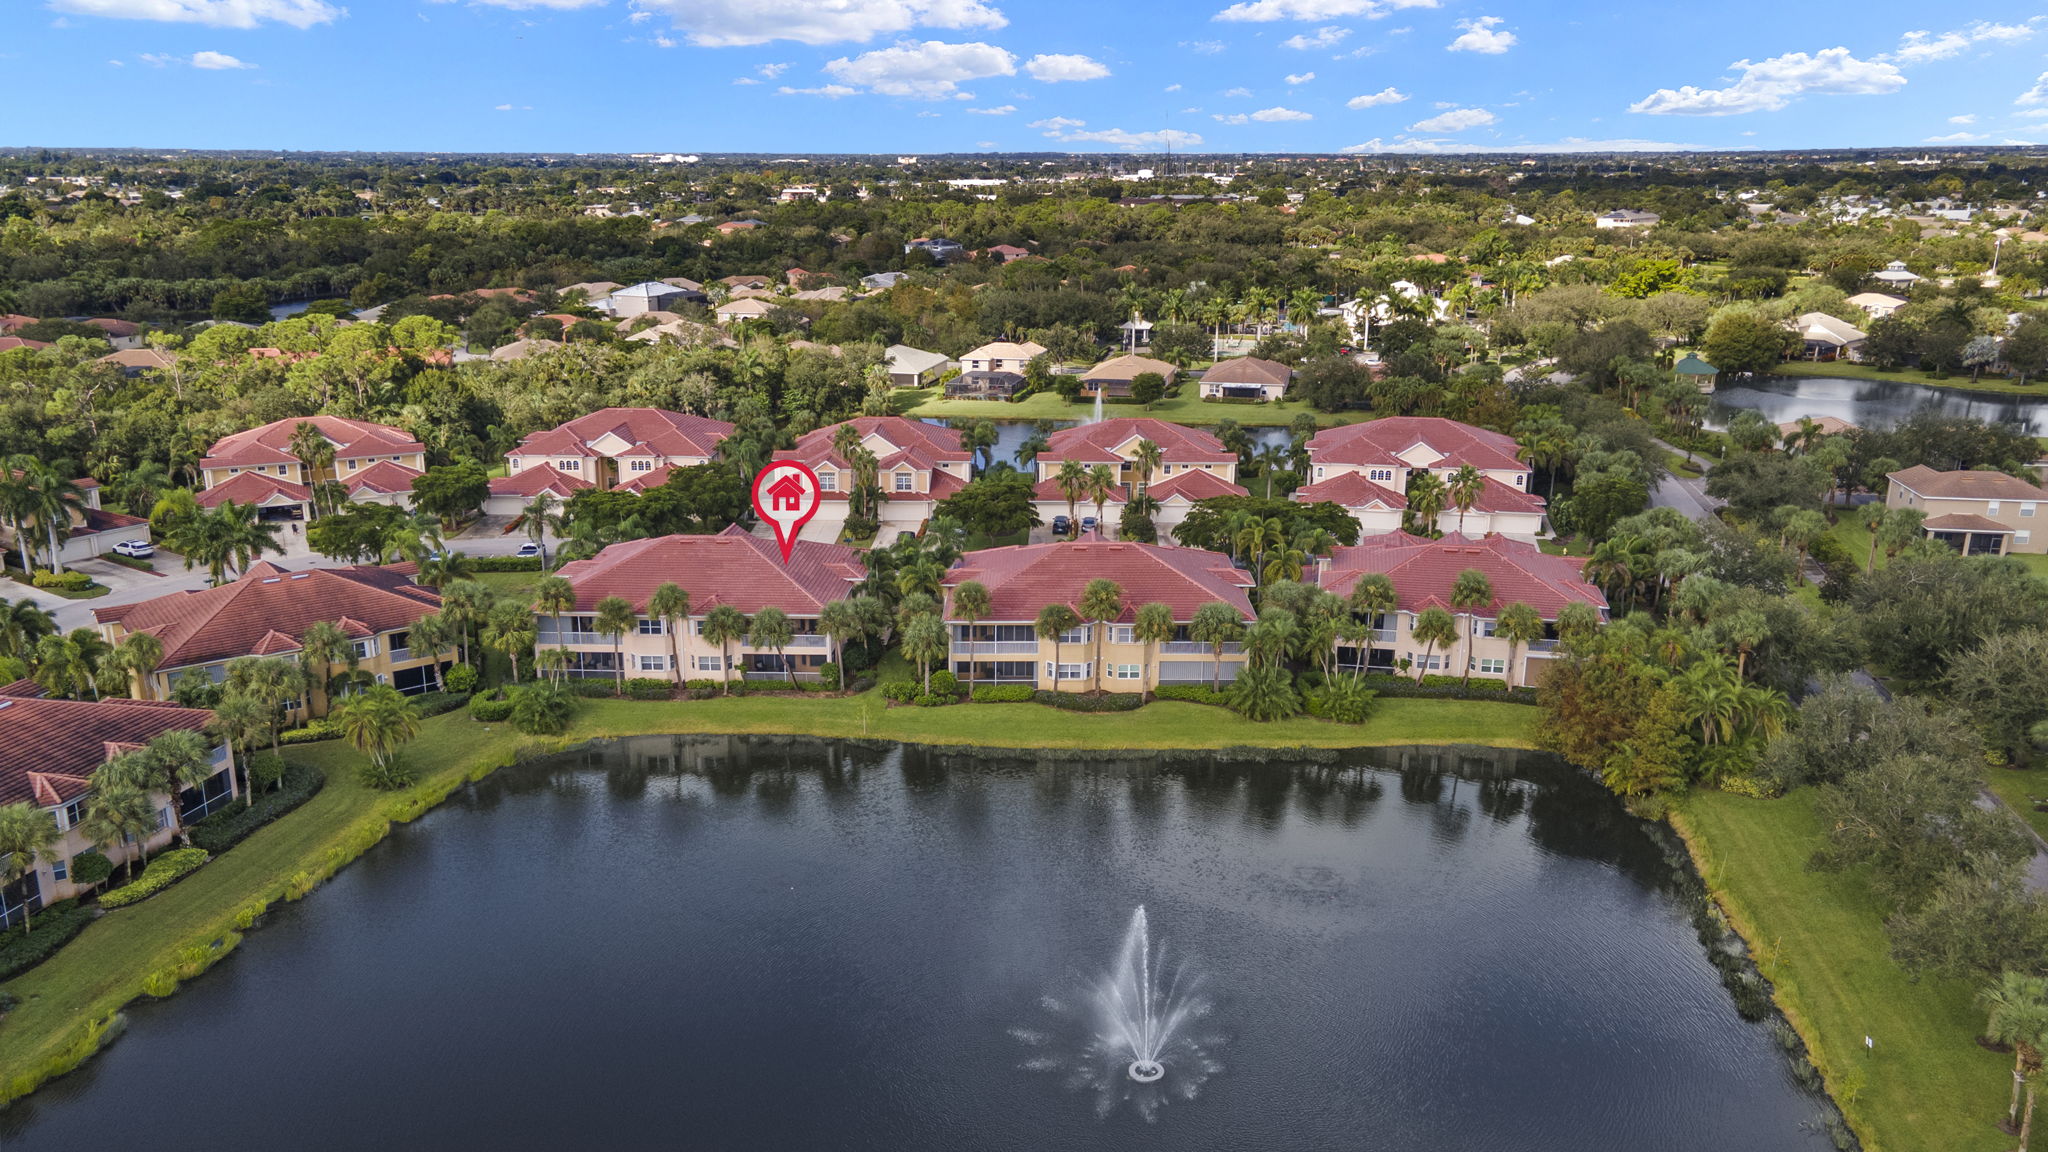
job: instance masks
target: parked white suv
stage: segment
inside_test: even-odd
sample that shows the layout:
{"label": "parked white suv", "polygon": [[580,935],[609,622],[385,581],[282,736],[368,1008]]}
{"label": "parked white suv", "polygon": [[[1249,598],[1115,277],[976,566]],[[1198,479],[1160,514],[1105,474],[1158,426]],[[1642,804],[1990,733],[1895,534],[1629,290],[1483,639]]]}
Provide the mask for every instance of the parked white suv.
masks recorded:
{"label": "parked white suv", "polygon": [[112,550],[115,554],[125,557],[137,559],[144,559],[154,556],[154,545],[148,541],[125,540],[116,543]]}

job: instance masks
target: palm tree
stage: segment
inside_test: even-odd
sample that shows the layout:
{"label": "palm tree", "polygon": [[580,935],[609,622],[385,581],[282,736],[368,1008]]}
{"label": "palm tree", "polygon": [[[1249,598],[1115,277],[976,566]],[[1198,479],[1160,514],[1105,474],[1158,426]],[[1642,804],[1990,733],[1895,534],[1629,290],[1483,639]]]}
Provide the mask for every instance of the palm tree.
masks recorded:
{"label": "palm tree", "polygon": [[1446,506],[1449,496],[1445,482],[1433,472],[1418,471],[1412,474],[1407,486],[1408,511],[1412,530],[1423,535],[1435,535],[1437,518]]}
{"label": "palm tree", "polygon": [[[2019,1136],[2021,1152],[2027,1147],[2035,1098],[2033,1076],[2041,1070],[2043,1049],[2048,1049],[2048,978],[2009,971],[1979,994],[1979,1000],[1990,1010],[1987,1039],[2011,1045],[2015,1052],[2012,1095],[2006,1125],[2008,1130]],[[2026,1099],[2025,1120],[2021,1119],[2020,1104],[2023,1088]]]}
{"label": "palm tree", "polygon": [[1154,475],[1158,472],[1163,460],[1163,452],[1159,445],[1149,439],[1141,439],[1134,448],[1132,460],[1137,470],[1138,491],[1143,492],[1150,484]]}
{"label": "palm tree", "polygon": [[548,570],[548,554],[545,543],[547,533],[552,530],[559,538],[563,524],[563,516],[559,513],[557,499],[552,492],[543,491],[521,509],[521,517],[526,534],[539,550],[543,573]]}
{"label": "palm tree", "polygon": [[1364,650],[1361,654],[1360,674],[1370,665],[1379,619],[1398,608],[1398,593],[1392,579],[1384,573],[1365,573],[1358,578],[1351,591],[1348,602],[1351,611],[1364,621],[1367,629],[1364,635]]}
{"label": "palm tree", "polygon": [[1672,684],[1678,689],[1688,722],[1698,724],[1702,746],[1711,747],[1733,741],[1742,713],[1743,701],[1739,674],[1731,663],[1717,654],[1711,654],[1696,661],[1673,678]]}
{"label": "palm tree", "polygon": [[1051,430],[1051,422],[1041,421],[1017,448],[1013,454],[1014,461],[1021,470],[1030,471],[1034,470],[1036,456],[1050,449],[1049,434]]}
{"label": "palm tree", "polygon": [[252,694],[241,691],[227,691],[214,708],[210,728],[230,749],[230,770],[242,769],[246,783],[244,788],[245,806],[253,806],[254,783],[247,770],[248,748],[275,725],[274,710]]}
{"label": "palm tree", "polygon": [[1465,654],[1462,691],[1468,691],[1472,660],[1472,638],[1476,628],[1476,609],[1490,606],[1494,599],[1494,591],[1489,578],[1479,569],[1465,569],[1455,576],[1450,596],[1451,606],[1465,613],[1466,623],[1461,630],[1465,638]]}
{"label": "palm tree", "polygon": [[1421,683],[1427,673],[1430,657],[1437,648],[1442,647],[1447,651],[1457,638],[1457,624],[1452,615],[1442,607],[1432,606],[1418,614],[1411,630],[1411,637],[1424,643],[1423,659],[1418,664],[1416,682]]}
{"label": "palm tree", "polygon": [[54,616],[25,596],[20,600],[10,603],[0,599],[0,656],[13,657],[27,663],[39,641],[44,637],[56,633],[57,626]]}
{"label": "palm tree", "polygon": [[28,522],[40,528],[44,534],[49,552],[49,569],[58,572],[64,571],[60,554],[59,535],[68,535],[75,519],[83,519],[87,508],[83,489],[48,462],[32,458],[23,470],[25,486],[22,509]]}
{"label": "palm tree", "polygon": [[123,673],[128,678],[131,691],[136,699],[149,700],[154,698],[150,679],[164,657],[164,645],[156,636],[145,632],[129,633],[118,642],[110,654],[108,662],[110,669]]}
{"label": "palm tree", "polygon": [[[311,421],[302,421],[295,425],[289,439],[288,450],[303,467],[301,483],[313,488],[330,477],[328,473],[335,461],[335,446]],[[317,516],[333,510],[333,506],[323,507],[324,498],[317,491],[312,513]]]}
{"label": "palm tree", "polygon": [[901,641],[904,655],[919,664],[924,693],[930,693],[930,665],[945,656],[948,642],[948,635],[943,621],[934,613],[921,613],[910,620],[903,629]]}
{"label": "palm tree", "polygon": [[986,419],[976,419],[968,422],[961,430],[961,447],[976,455],[980,469],[985,470],[993,463],[992,451],[998,440],[998,432],[993,422]]}
{"label": "palm tree", "polygon": [[566,663],[568,639],[564,615],[576,608],[577,594],[574,586],[566,579],[559,576],[544,576],[535,586],[535,607],[539,612],[554,617],[559,647]]}
{"label": "palm tree", "polygon": [[795,681],[793,665],[783,654],[794,637],[794,626],[785,612],[773,605],[761,609],[751,620],[747,644],[757,649],[765,648],[773,652],[784,669],[787,681],[794,687]]}
{"label": "palm tree", "polygon": [[286,705],[306,697],[314,681],[303,666],[282,658],[239,658],[229,662],[225,685],[227,693],[243,693],[266,707],[269,720],[268,732],[273,754],[279,753],[279,731],[284,724]]}
{"label": "palm tree", "polygon": [[[537,640],[537,628],[534,616],[530,609],[514,600],[506,599],[492,605],[480,638],[486,646],[507,657],[514,685],[520,683],[520,654],[533,646]],[[441,641],[430,649],[437,656],[446,641]],[[440,679],[438,658],[436,665],[437,684]]]}
{"label": "palm tree", "polygon": [[1077,520],[1077,508],[1079,500],[1087,493],[1090,484],[1089,471],[1079,460],[1068,459],[1062,460],[1054,479],[1057,487],[1069,506],[1068,518],[1071,531],[1078,537]]}
{"label": "palm tree", "polygon": [[721,665],[725,685],[724,692],[729,695],[732,676],[732,659],[729,645],[743,641],[748,631],[747,618],[731,605],[722,604],[714,607],[707,613],[700,627],[700,633],[706,641],[720,645]]}
{"label": "palm tree", "polygon": [[181,813],[181,794],[186,790],[202,785],[215,774],[211,750],[205,738],[194,730],[176,729],[159,734],[136,753],[150,782],[148,789],[169,794],[172,828],[179,839],[188,847],[192,844]]}
{"label": "palm tree", "polygon": [[33,678],[50,696],[77,697],[89,686],[97,696],[97,687],[93,680],[91,667],[78,644],[68,637],[53,635],[40,639],[35,650]]}
{"label": "palm tree", "polygon": [[1094,578],[1086,583],[1079,603],[1080,615],[1091,624],[1095,649],[1094,671],[1099,685],[1103,669],[1105,637],[1109,623],[1121,616],[1124,610],[1124,589],[1116,582],[1106,578]]}
{"label": "palm tree", "polygon": [[308,626],[301,638],[301,660],[309,685],[321,688],[325,696],[332,665],[346,661],[352,668],[355,660],[353,643],[334,622],[317,621]]}
{"label": "palm tree", "polygon": [[611,637],[614,647],[616,681],[615,695],[622,695],[625,666],[621,649],[624,635],[636,628],[637,618],[631,602],[622,597],[609,596],[600,600],[595,606],[594,628],[601,634]]}
{"label": "palm tree", "polygon": [[1089,470],[1087,478],[1087,492],[1096,509],[1097,534],[1102,532],[1106,504],[1111,495],[1115,493],[1118,487],[1116,475],[1107,464],[1096,464]]}
{"label": "palm tree", "polygon": [[388,768],[402,745],[419,735],[419,711],[391,685],[379,684],[343,699],[333,711],[333,717],[345,738],[353,748],[369,757],[378,768]]}
{"label": "palm tree", "polygon": [[683,681],[679,634],[687,625],[691,609],[689,592],[674,582],[665,581],[657,586],[648,600],[648,615],[662,622],[662,626],[669,638],[670,655],[676,683],[680,687]]}
{"label": "palm tree", "polygon": [[1193,641],[1209,645],[1213,655],[1212,690],[1220,692],[1220,672],[1225,645],[1240,641],[1244,633],[1244,622],[1237,609],[1219,601],[1211,601],[1200,605],[1189,623],[1189,635]]}
{"label": "palm tree", "polygon": [[1464,464],[1459,467],[1446,485],[1446,495],[1459,512],[1458,531],[1462,535],[1464,531],[1466,513],[1476,504],[1483,493],[1486,481],[1486,476],[1470,464]]}
{"label": "palm tree", "polygon": [[830,657],[834,666],[840,669],[842,687],[847,681],[844,665],[844,644],[858,634],[862,627],[860,612],[851,600],[833,600],[821,607],[817,627],[819,632],[826,636],[831,647]]}
{"label": "palm tree", "polygon": [[93,796],[81,829],[85,836],[111,856],[119,845],[132,841],[136,849],[125,862],[127,876],[132,879],[137,861],[146,863],[147,837],[157,829],[157,811],[152,798],[140,787],[111,777],[102,782],[99,772],[95,772]]}
{"label": "palm tree", "polygon": [[974,686],[976,664],[972,648],[972,630],[977,623],[991,614],[992,604],[989,591],[983,583],[971,580],[962,582],[953,589],[951,600],[952,617],[962,622],[964,636],[970,645],[968,656],[968,680],[970,697]]}
{"label": "palm tree", "polygon": [[1067,604],[1051,603],[1042,607],[1034,623],[1034,630],[1041,643],[1049,640],[1053,643],[1055,659],[1054,664],[1053,691],[1060,691],[1061,638],[1065,633],[1080,625],[1081,619]]}
{"label": "palm tree", "polygon": [[446,552],[418,561],[418,571],[414,582],[422,586],[440,589],[456,582],[474,580],[477,571],[475,561],[464,552]]}
{"label": "palm tree", "polygon": [[1156,644],[1172,641],[1176,633],[1176,626],[1171,607],[1161,602],[1150,602],[1139,607],[1134,617],[1133,632],[1134,638],[1145,646],[1146,666],[1144,684],[1153,684],[1154,678]]}
{"label": "palm tree", "polygon": [[1276,517],[1260,518],[1253,515],[1242,522],[1233,539],[1234,550],[1242,560],[1248,562],[1254,573],[1260,570],[1265,553],[1271,548],[1280,546],[1283,542],[1283,522]]}
{"label": "palm tree", "polygon": [[1276,473],[1284,470],[1292,455],[1289,448],[1274,443],[1259,447],[1253,455],[1264,481],[1264,496],[1268,499],[1272,498],[1272,483]]}
{"label": "palm tree", "polygon": [[28,469],[37,461],[35,457],[25,454],[15,454],[0,465],[0,517],[4,519],[20,553],[22,571],[31,573],[35,567],[31,543],[32,537],[28,529],[33,513],[34,495]]}
{"label": "palm tree", "polygon": [[[0,808],[0,887],[10,886],[32,871],[42,854],[56,844],[59,834],[53,814],[23,801]],[[25,935],[32,931],[28,902],[25,898],[22,903]]]}
{"label": "palm tree", "polygon": [[1526,603],[1516,601],[1501,608],[1496,626],[1496,635],[1509,641],[1510,651],[1506,680],[1510,688],[1515,687],[1515,669],[1521,646],[1543,639],[1545,632],[1544,623],[1535,609]]}

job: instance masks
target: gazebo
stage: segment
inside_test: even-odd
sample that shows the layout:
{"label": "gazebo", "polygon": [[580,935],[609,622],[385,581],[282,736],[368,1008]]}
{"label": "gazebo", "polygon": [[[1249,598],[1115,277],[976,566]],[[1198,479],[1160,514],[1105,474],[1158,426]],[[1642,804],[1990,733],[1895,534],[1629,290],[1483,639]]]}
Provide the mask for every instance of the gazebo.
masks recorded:
{"label": "gazebo", "polygon": [[1702,393],[1711,393],[1715,391],[1718,368],[1700,358],[1696,353],[1688,352],[1674,366],[1673,371],[1678,377],[1693,381]]}

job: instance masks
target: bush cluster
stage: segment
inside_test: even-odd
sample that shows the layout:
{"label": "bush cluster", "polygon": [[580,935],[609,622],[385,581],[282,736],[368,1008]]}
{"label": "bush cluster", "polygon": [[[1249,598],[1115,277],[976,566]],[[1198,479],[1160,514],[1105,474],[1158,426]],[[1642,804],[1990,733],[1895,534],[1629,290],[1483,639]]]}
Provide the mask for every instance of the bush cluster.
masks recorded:
{"label": "bush cluster", "polygon": [[0,931],[0,981],[11,979],[47,959],[79,933],[97,915],[93,908],[79,905],[74,899],[56,903],[35,914],[28,932],[18,927]]}
{"label": "bush cluster", "polygon": [[978,686],[973,689],[972,700],[976,703],[1019,703],[1032,701],[1036,691],[1032,686],[1025,684],[999,684]]}
{"label": "bush cluster", "polygon": [[930,677],[930,694],[953,700],[960,695],[958,679],[955,673],[948,670],[941,670],[932,673]]}
{"label": "bush cluster", "polygon": [[882,685],[881,691],[883,696],[891,702],[900,704],[911,703],[923,692],[918,682],[913,680],[890,681]]}
{"label": "bush cluster", "polygon": [[253,804],[237,802],[190,826],[189,831],[194,846],[216,856],[255,831],[291,811],[320,791],[325,782],[325,776],[319,769],[303,764],[285,762],[279,788],[259,793]]}
{"label": "bush cluster", "polygon": [[1205,685],[1164,685],[1155,690],[1153,694],[1155,699],[1182,701],[1215,706],[1227,706],[1227,694]]}
{"label": "bush cluster", "polygon": [[465,706],[470,698],[467,691],[452,690],[447,692],[426,693],[410,697],[412,704],[423,718],[441,715]]}
{"label": "bush cluster", "polygon": [[1039,690],[1034,693],[1033,699],[1039,703],[1066,710],[1085,712],[1121,712],[1137,710],[1144,702],[1144,696],[1140,693],[1117,693],[1079,694]]}
{"label": "bush cluster", "polygon": [[92,586],[90,574],[72,570],[68,570],[60,573],[45,569],[39,569],[34,572],[31,583],[37,588],[71,592],[84,592]]}
{"label": "bush cluster", "polygon": [[195,847],[172,850],[161,854],[147,864],[142,874],[133,882],[103,894],[98,901],[103,908],[113,909],[129,906],[153,896],[206,863],[210,856],[206,850]]}
{"label": "bush cluster", "polygon": [[442,677],[448,692],[466,695],[475,691],[480,678],[477,670],[474,666],[466,664],[455,664],[446,670]]}
{"label": "bush cluster", "polygon": [[468,703],[468,709],[472,718],[483,723],[497,723],[505,721],[511,714],[514,702],[500,690],[471,697]]}
{"label": "bush cluster", "polygon": [[1423,684],[1417,684],[1412,677],[1377,674],[1363,676],[1363,683],[1384,698],[1464,698],[1482,695],[1514,703],[1535,704],[1537,700],[1536,689],[1528,687],[1507,688],[1504,681],[1473,678],[1470,692],[1462,691],[1458,676],[1426,676]]}
{"label": "bush cluster", "polygon": [[674,694],[675,684],[672,680],[656,678],[632,678],[625,681],[624,690],[626,697],[636,700],[655,700],[670,699]]}
{"label": "bush cluster", "polygon": [[515,572],[541,572],[541,560],[535,557],[496,556],[498,557],[469,557],[474,571],[481,573],[490,572],[496,573]]}
{"label": "bush cluster", "polygon": [[338,725],[327,719],[319,719],[310,721],[302,727],[285,731],[278,736],[279,745],[293,745],[311,743],[338,738],[342,734]]}

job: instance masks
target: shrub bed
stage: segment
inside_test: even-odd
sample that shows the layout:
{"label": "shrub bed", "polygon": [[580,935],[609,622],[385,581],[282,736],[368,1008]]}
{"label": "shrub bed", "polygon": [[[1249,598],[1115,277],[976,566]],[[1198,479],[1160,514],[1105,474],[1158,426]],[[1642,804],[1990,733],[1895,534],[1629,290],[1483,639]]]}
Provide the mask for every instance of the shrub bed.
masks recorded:
{"label": "shrub bed", "polygon": [[1034,700],[1039,703],[1066,710],[1085,712],[1121,712],[1137,710],[1144,702],[1144,696],[1139,693],[1076,694],[1039,690],[1034,693]]}
{"label": "shrub bed", "polygon": [[302,727],[285,731],[278,736],[279,745],[293,745],[311,743],[337,738],[342,734],[339,726],[332,721],[324,718],[310,721]]}
{"label": "shrub bed", "polygon": [[1471,692],[1461,691],[1458,677],[1438,676],[1425,677],[1424,683],[1418,684],[1410,677],[1376,674],[1363,677],[1363,683],[1384,698],[1469,698],[1483,696],[1514,703],[1533,704],[1537,702],[1536,690],[1528,687],[1507,688],[1503,681],[1473,679]]}
{"label": "shrub bed", "polygon": [[979,685],[972,690],[972,700],[976,703],[1019,703],[1032,701],[1036,691],[1032,686],[1024,684]]}
{"label": "shrub bed", "polygon": [[1164,700],[1174,700],[1223,707],[1227,707],[1227,694],[1204,685],[1165,685],[1155,690],[1153,694],[1155,699]]}
{"label": "shrub bed", "polygon": [[151,561],[126,556],[109,551],[96,558],[122,566],[141,571],[154,571]]}
{"label": "shrub bed", "polygon": [[454,691],[416,695],[410,698],[422,718],[436,716],[453,711],[466,705],[470,698],[467,693]]}
{"label": "shrub bed", "polygon": [[325,776],[320,770],[309,765],[287,762],[278,788],[258,794],[253,805],[237,802],[190,826],[189,831],[194,847],[217,856],[257,830],[291,811],[319,792],[325,783]]}
{"label": "shrub bed", "polygon": [[75,900],[66,900],[50,906],[35,914],[27,931],[17,927],[0,931],[0,981],[11,979],[47,959],[77,935],[96,915],[95,909],[81,905]]}
{"label": "shrub bed", "polygon": [[635,700],[663,700],[673,698],[676,686],[673,680],[655,678],[632,678],[625,681],[625,696]]}
{"label": "shrub bed", "polygon": [[37,588],[57,591],[82,592],[88,589],[93,583],[89,574],[73,570],[58,572],[45,569],[37,569],[32,578],[32,585]]}
{"label": "shrub bed", "polygon": [[509,719],[515,702],[500,691],[488,694],[481,694],[471,698],[468,705],[471,718],[484,723],[498,723]]}
{"label": "shrub bed", "polygon": [[135,904],[160,892],[207,862],[209,855],[204,849],[193,847],[172,850],[161,854],[147,864],[141,876],[131,883],[103,894],[99,901],[102,908],[115,909]]}
{"label": "shrub bed", "polygon": [[536,557],[519,557],[498,556],[494,557],[469,557],[474,571],[479,573],[538,572],[542,570],[540,558]]}

